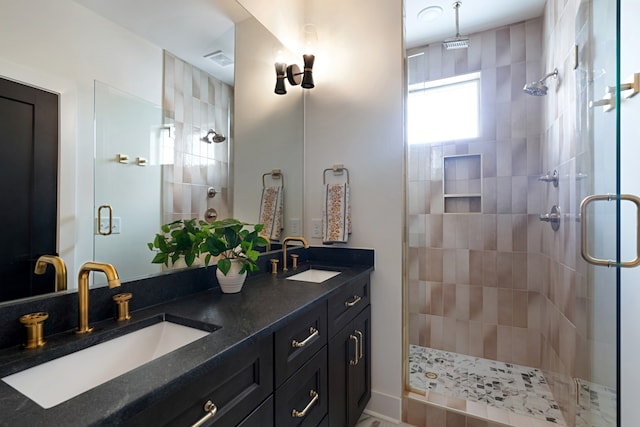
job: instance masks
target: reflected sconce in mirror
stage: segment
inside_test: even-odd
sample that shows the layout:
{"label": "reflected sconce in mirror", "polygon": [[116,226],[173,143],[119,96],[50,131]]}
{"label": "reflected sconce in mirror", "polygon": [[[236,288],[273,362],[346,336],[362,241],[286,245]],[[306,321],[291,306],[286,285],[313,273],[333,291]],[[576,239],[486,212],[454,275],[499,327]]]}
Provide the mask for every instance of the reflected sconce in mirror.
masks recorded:
{"label": "reflected sconce in mirror", "polygon": [[306,24],[304,27],[304,50],[303,59],[304,67],[302,72],[297,64],[292,64],[288,66],[283,62],[275,62],[276,80],[276,84],[274,92],[279,95],[283,95],[287,93],[285,85],[285,77],[291,86],[301,85],[305,89],[311,89],[315,87],[313,76],[313,69],[315,58],[314,52],[317,41],[317,33],[314,24]]}
{"label": "reflected sconce in mirror", "polygon": [[201,138],[201,141],[209,143],[209,144],[214,143],[220,143],[225,141],[226,137],[212,129],[209,129],[206,135]]}

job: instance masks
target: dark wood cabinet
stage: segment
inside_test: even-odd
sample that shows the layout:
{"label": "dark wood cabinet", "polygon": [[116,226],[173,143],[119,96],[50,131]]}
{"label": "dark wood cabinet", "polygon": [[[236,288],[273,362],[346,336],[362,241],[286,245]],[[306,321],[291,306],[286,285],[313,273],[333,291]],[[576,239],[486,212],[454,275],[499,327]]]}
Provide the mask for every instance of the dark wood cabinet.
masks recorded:
{"label": "dark wood cabinet", "polygon": [[277,388],[305,363],[327,343],[327,315],[326,302],[322,302],[303,314],[299,315],[274,333],[274,354],[275,387]]}
{"label": "dark wood cabinet", "polygon": [[356,424],[371,396],[371,309],[369,304],[362,306],[360,311],[342,319],[343,328],[330,338],[328,346],[329,370],[329,410],[328,419],[330,427],[351,427]]}
{"label": "dark wood cabinet", "polygon": [[272,334],[255,342],[246,342],[219,360],[213,359],[195,372],[188,373],[193,379],[186,385],[155,402],[127,422],[125,426],[179,426],[192,425],[206,415],[205,403],[210,400],[217,408],[217,413],[201,425],[211,427],[284,427],[327,426],[354,427],[371,396],[371,310],[369,302],[369,276],[350,281],[328,299],[318,301],[284,324]]}
{"label": "dark wood cabinet", "polygon": [[312,427],[318,426],[327,413],[328,405],[327,366],[327,349],[325,345],[320,350],[281,386],[275,392],[275,425],[279,427],[307,426]]}
{"label": "dark wood cabinet", "polygon": [[[193,372],[194,379],[187,385],[151,406],[128,421],[125,426],[179,426],[192,425],[206,415],[205,403],[211,401],[217,408],[216,413],[204,426],[227,427],[237,426],[273,392],[273,339],[271,335],[261,340],[237,350],[231,355],[220,361],[214,359],[211,367],[204,366],[201,372]],[[248,422],[247,426],[256,425]],[[270,425],[266,423],[258,425]]]}

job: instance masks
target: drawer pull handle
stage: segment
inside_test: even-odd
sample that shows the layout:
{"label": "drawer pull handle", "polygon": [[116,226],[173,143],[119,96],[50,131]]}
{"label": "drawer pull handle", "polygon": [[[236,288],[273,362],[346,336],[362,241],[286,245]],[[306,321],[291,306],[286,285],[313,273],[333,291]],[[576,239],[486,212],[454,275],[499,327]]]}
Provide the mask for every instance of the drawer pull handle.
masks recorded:
{"label": "drawer pull handle", "polygon": [[345,307],[352,307],[361,301],[361,297],[355,294],[352,301],[347,301],[343,304],[345,304]]}
{"label": "drawer pull handle", "polygon": [[359,337],[359,346],[360,344],[359,353],[359,360],[363,358],[363,347],[364,337],[362,332],[358,330],[355,330],[355,332]]}
{"label": "drawer pull handle", "polygon": [[205,412],[207,412],[202,418],[192,425],[192,427],[199,427],[201,426],[210,419],[214,417],[216,415],[217,409],[216,405],[211,402],[211,400],[209,400],[205,403],[203,408]]}
{"label": "drawer pull handle", "polygon": [[350,335],[349,338],[355,342],[354,349],[355,347],[355,357],[353,360],[349,359],[349,364],[353,366],[357,365],[360,359],[359,352],[359,342],[358,338],[354,335]]}
{"label": "drawer pull handle", "polygon": [[306,416],[308,412],[312,407],[312,406],[316,404],[319,399],[319,396],[317,392],[313,390],[310,390],[310,395],[312,398],[311,400],[302,411],[298,411],[295,409],[292,410],[292,417],[297,418],[301,418]]}
{"label": "drawer pull handle", "polygon": [[303,347],[307,345],[311,340],[319,335],[319,331],[315,328],[314,327],[310,327],[309,332],[310,335],[304,340],[301,342],[296,341],[298,340],[292,340],[291,345],[292,347],[297,348]]}

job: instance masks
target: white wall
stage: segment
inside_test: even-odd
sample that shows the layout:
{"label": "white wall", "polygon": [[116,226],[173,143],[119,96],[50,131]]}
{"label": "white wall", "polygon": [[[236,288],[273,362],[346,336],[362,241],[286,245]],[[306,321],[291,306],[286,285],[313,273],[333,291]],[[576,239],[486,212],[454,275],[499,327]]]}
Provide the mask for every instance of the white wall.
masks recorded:
{"label": "white wall", "polygon": [[[274,49],[280,46],[280,42],[253,17],[236,24],[236,36],[234,108],[233,195],[233,216],[249,223],[258,222],[262,184],[262,175],[274,169],[281,169],[285,179],[284,202],[285,229],[281,237],[293,234],[288,219],[297,218],[302,220],[303,210],[303,116],[302,91],[300,86],[293,87],[286,83],[288,94],[280,96],[274,93],[275,84]],[[272,182],[267,178],[266,185]]]}
{"label": "white wall", "polygon": [[[640,425],[640,416],[637,407],[640,396],[640,366],[637,361],[640,350],[640,324],[637,313],[640,306],[640,266],[632,269],[622,269],[621,345],[622,349],[621,361],[622,375],[621,393],[622,399],[622,426],[631,427]],[[622,192],[640,196],[640,171],[637,166],[640,158],[640,149],[638,142],[640,127],[638,120],[640,116],[640,99],[636,97],[621,103],[621,120],[622,162],[621,166]],[[640,71],[640,58],[637,53],[637,42],[640,38],[640,28],[637,24],[637,19],[640,15],[640,3],[636,0],[622,0],[621,10],[622,14],[621,57],[621,83],[628,82],[627,76]],[[628,202],[623,205],[622,234],[630,238],[623,237],[623,259],[628,260],[635,256],[636,239],[632,235],[640,224],[636,224],[636,208]]]}
{"label": "white wall", "polygon": [[61,110],[59,184],[59,252],[67,264],[70,283],[74,281],[78,265],[93,257],[93,80],[99,80],[160,105],[162,90],[162,50],[70,0],[49,1],[45,0],[0,0],[0,76],[59,93]]}
{"label": "white wall", "polygon": [[[311,219],[321,215],[323,169],[342,162],[350,173],[350,182],[353,230],[347,246],[374,248],[376,256],[375,271],[372,276],[372,397],[368,410],[399,420],[401,416],[402,378],[402,292],[403,180],[404,155],[403,136],[403,41],[401,0],[306,0],[306,21],[316,24],[318,35],[318,46],[314,71],[316,88],[305,93],[305,236],[311,236]],[[310,239],[311,244],[321,244],[320,239]]]}

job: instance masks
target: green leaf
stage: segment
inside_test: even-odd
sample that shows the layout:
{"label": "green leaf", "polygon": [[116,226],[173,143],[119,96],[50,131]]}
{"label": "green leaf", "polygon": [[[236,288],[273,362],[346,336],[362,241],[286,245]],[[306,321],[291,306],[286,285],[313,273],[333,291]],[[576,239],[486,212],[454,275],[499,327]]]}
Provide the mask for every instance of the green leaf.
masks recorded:
{"label": "green leaf", "polygon": [[219,260],[217,264],[217,268],[226,276],[229,271],[231,266],[231,262],[228,258],[223,258]]}
{"label": "green leaf", "polygon": [[187,265],[187,266],[191,266],[194,262],[196,257],[195,253],[191,252],[186,254],[185,255],[185,261]]}
{"label": "green leaf", "polygon": [[152,263],[157,264],[163,264],[167,265],[168,263],[168,254],[164,253],[157,253],[154,257],[152,261]]}

